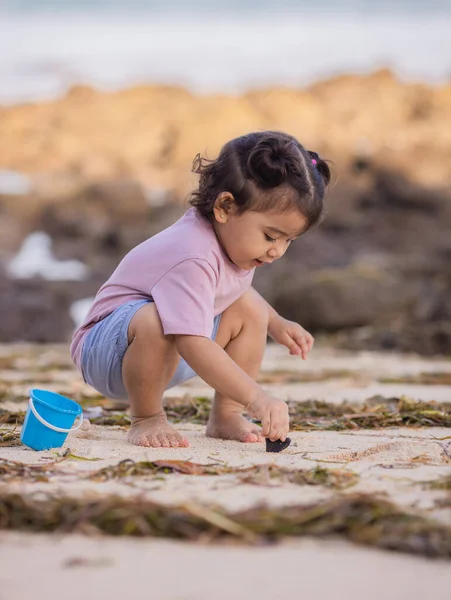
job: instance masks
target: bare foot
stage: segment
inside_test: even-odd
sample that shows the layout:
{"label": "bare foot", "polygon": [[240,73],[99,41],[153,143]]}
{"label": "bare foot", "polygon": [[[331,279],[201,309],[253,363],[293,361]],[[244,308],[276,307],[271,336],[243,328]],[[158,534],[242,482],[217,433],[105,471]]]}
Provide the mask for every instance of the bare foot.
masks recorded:
{"label": "bare foot", "polygon": [[239,412],[235,410],[220,410],[215,411],[213,407],[206,429],[206,436],[211,437],[239,441],[245,443],[249,443],[262,442],[264,439],[261,433],[261,428],[248,420]]}
{"label": "bare foot", "polygon": [[149,417],[142,418],[132,417],[132,424],[127,437],[128,441],[135,445],[150,447],[162,447],[166,448],[173,447],[188,447],[189,443],[187,439],[180,435],[168,422],[164,410],[156,415]]}

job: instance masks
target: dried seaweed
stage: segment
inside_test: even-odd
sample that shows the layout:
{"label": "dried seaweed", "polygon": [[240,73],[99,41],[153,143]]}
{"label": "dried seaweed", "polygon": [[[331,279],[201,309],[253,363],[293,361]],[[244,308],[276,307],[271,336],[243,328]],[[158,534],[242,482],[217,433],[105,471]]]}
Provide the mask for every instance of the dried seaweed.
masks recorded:
{"label": "dried seaweed", "polygon": [[165,409],[167,415],[173,422],[188,421],[193,423],[206,424],[209,418],[212,402],[209,398],[201,397],[195,397],[185,396],[184,398],[178,399],[170,399],[166,402]]}
{"label": "dried seaweed", "polygon": [[[344,402],[336,404],[315,400],[309,400],[300,402],[288,401],[291,423],[291,430],[296,431],[369,429],[393,427],[451,427],[451,403],[424,402],[402,397],[389,398],[378,396],[367,399],[363,404]],[[195,398],[185,397],[181,399],[171,399],[167,401],[165,409],[169,419],[174,422],[188,422],[200,424],[206,424],[210,415],[211,399],[202,397]],[[114,404],[107,405],[106,412],[100,416],[91,418],[91,422],[96,425],[129,427],[131,420],[127,413],[113,412]],[[0,423],[23,423],[25,412],[12,412],[0,408]]]}
{"label": "dried seaweed", "polygon": [[369,399],[362,405],[344,403],[337,405],[329,405],[325,403],[314,406],[309,415],[309,408],[303,403],[290,402],[291,430],[315,430],[319,429],[328,430],[366,429],[410,426],[418,426],[429,427],[434,426],[451,427],[451,405],[416,401],[404,397],[396,398],[374,397]]}
{"label": "dried seaweed", "polygon": [[21,445],[20,437],[20,433],[16,431],[16,428],[12,429],[4,427],[0,427],[0,447],[10,447],[17,446]]}
{"label": "dried seaweed", "polygon": [[175,472],[192,475],[217,475],[226,472],[225,467],[213,465],[205,465],[194,463],[187,461],[167,460],[147,461],[142,461],[136,462],[131,459],[125,459],[116,464],[101,469],[89,475],[89,478],[93,480],[102,481],[127,477],[139,477],[152,475],[159,472],[166,473],[173,473]]}
{"label": "dried seaweed", "polygon": [[306,469],[290,470],[273,464],[269,465],[262,465],[249,468],[242,471],[244,475],[241,479],[242,482],[263,485],[267,484],[270,480],[279,479],[284,483],[288,482],[299,485],[305,485],[322,486],[341,490],[353,486],[358,482],[359,478],[357,474],[350,471],[325,469],[325,468],[318,466],[312,469]]}
{"label": "dried seaweed", "polygon": [[277,370],[261,372],[258,377],[258,383],[263,384],[275,384],[306,383],[327,381],[331,379],[356,378],[358,373],[348,370],[343,369],[331,370],[333,369],[316,372],[308,372],[304,373],[297,370]]}
{"label": "dried seaweed", "polygon": [[101,533],[119,536],[139,536],[166,537],[193,540],[215,540],[232,537],[242,541],[253,542],[275,541],[287,537],[311,536],[320,537],[338,536],[360,544],[431,557],[451,558],[451,528],[418,514],[409,513],[391,503],[376,497],[361,495],[347,495],[331,500],[307,506],[301,505],[276,508],[260,507],[229,515],[225,511],[191,504],[175,507],[144,501],[140,498],[134,499],[107,497],[101,499],[63,498],[52,497],[42,500],[32,496],[21,496],[17,494],[5,494],[0,496],[0,528],[38,532],[62,532]]}
{"label": "dried seaweed", "polygon": [[18,425],[23,423],[26,413],[23,411],[12,412],[4,409],[0,409],[0,424],[16,424]]}
{"label": "dried seaweed", "polygon": [[355,484],[358,480],[358,475],[348,471],[327,469],[320,467],[310,469],[290,470],[273,464],[239,468],[230,467],[225,465],[211,464],[204,465],[188,461],[170,460],[144,461],[136,462],[130,459],[126,459],[117,464],[103,468],[89,475],[89,479],[101,481],[135,476],[146,476],[158,473],[171,473],[176,472],[189,475],[221,475],[228,474],[243,475],[242,482],[258,484],[264,484],[271,479],[279,478],[284,481],[300,485],[322,485],[330,488],[343,489]]}
{"label": "dried seaweed", "polygon": [[67,459],[82,460],[101,460],[96,458],[92,459],[77,456],[71,453],[70,448],[67,448],[58,460],[43,464],[28,464],[6,459],[0,459],[0,480],[3,482],[19,479],[25,482],[48,482],[50,477],[63,474],[59,469],[55,468],[57,465]]}
{"label": "dried seaweed", "polygon": [[[260,485],[267,485],[270,481],[275,479],[299,485],[318,485],[330,488],[341,489],[347,488],[358,482],[358,475],[349,471],[321,468],[292,470],[272,464],[254,466],[242,468],[228,466],[220,464],[202,464],[179,460],[134,461],[130,459],[126,459],[114,465],[108,466],[88,474],[87,479],[95,481],[105,481],[130,477],[147,477],[159,474],[179,473],[187,475],[212,476],[231,474],[240,476],[242,482]],[[49,464],[41,465],[29,465],[0,458],[0,476],[3,481],[7,481],[18,478],[25,481],[47,481],[50,476],[64,474],[53,467],[65,459],[100,460],[98,459],[87,459],[73,455],[68,448],[60,459]]]}
{"label": "dried seaweed", "polygon": [[92,424],[107,426],[124,426],[128,427],[131,423],[131,419],[129,415],[125,414],[116,414],[112,413],[110,414],[102,415],[98,417],[94,417],[89,419]]}
{"label": "dried seaweed", "polygon": [[93,462],[97,461],[102,460],[102,458],[96,457],[86,457],[77,455],[69,451],[68,455],[67,453],[67,458],[70,460]]}
{"label": "dried seaweed", "polygon": [[451,492],[451,475],[449,475],[427,482],[428,487],[431,489],[436,490],[450,490]]}
{"label": "dried seaweed", "polygon": [[385,378],[378,379],[380,383],[388,384],[431,385],[443,385],[447,386],[451,385],[451,372],[423,372],[418,374],[408,376]]}
{"label": "dried seaweed", "polygon": [[99,394],[97,395],[92,395],[88,396],[78,395],[73,398],[84,408],[90,408],[94,406],[100,406],[106,411],[125,411],[129,406],[129,400],[116,400],[107,398],[104,396]]}
{"label": "dried seaweed", "polygon": [[55,466],[65,460],[70,454],[70,449],[67,449],[58,460],[43,465],[37,464],[26,464],[16,461],[4,459],[0,459],[0,477],[2,482],[10,481],[17,478],[31,482],[38,481],[47,482],[50,476],[56,474]]}
{"label": "dried seaweed", "polygon": [[[292,430],[331,430],[366,429],[411,426],[418,426],[429,427],[434,426],[451,427],[451,403],[424,402],[411,400],[405,397],[395,398],[374,397],[361,404],[353,404],[346,402],[335,404],[314,400],[300,402],[288,401]],[[169,403],[166,410],[168,417],[175,421],[189,421],[195,423],[207,423],[212,402],[206,398],[193,398],[188,401],[177,401],[173,403]]]}
{"label": "dried seaweed", "polygon": [[20,392],[14,389],[16,387],[10,382],[0,382],[0,402],[22,403],[28,401],[28,393],[24,391]]}

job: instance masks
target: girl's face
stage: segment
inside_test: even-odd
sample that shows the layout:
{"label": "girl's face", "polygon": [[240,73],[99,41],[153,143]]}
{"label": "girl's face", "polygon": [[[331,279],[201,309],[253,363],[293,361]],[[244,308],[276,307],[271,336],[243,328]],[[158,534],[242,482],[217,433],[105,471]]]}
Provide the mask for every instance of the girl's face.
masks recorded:
{"label": "girl's face", "polygon": [[307,226],[307,219],[295,208],[282,213],[278,212],[257,212],[249,210],[241,215],[237,215],[236,206],[233,202],[224,210],[218,202],[218,206],[214,208],[214,228],[219,241],[224,251],[235,265],[244,270],[250,270],[257,266],[261,266],[271,263],[284,255],[291,242],[303,232]]}

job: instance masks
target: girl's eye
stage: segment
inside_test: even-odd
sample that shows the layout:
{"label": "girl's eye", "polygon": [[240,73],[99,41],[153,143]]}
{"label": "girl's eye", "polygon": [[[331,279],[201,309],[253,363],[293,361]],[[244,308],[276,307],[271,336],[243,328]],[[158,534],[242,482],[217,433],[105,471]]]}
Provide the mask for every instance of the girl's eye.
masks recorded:
{"label": "girl's eye", "polygon": [[273,238],[272,238],[266,234],[265,233],[265,237],[267,241],[273,242],[277,241]]}

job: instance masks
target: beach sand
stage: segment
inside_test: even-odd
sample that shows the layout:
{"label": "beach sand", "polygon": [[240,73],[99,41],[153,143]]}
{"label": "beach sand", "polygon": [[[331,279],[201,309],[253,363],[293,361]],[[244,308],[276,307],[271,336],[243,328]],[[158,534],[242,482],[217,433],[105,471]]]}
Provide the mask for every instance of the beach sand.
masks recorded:
{"label": "beach sand", "polygon": [[[14,492],[39,498],[57,496],[100,499],[111,494],[177,506],[187,504],[220,508],[232,513],[264,504],[274,509],[290,505],[309,505],[351,493],[375,494],[405,510],[422,514],[446,526],[451,526],[450,491],[429,489],[426,482],[451,474],[451,441],[449,429],[438,427],[292,432],[292,445],[281,454],[266,454],[263,444],[246,444],[205,438],[203,425],[180,423],[176,427],[188,437],[191,447],[181,449],[145,448],[128,445],[125,428],[87,424],[77,433],[69,435],[64,448],[39,453],[22,446],[0,448],[0,458],[28,464],[46,464],[53,469],[49,481],[39,482],[14,477],[0,484],[0,493]],[[66,534],[36,534],[1,531],[0,540],[3,549],[0,564],[0,599],[23,600],[30,598],[121,598],[127,593],[144,595],[161,600],[248,598],[315,598],[418,599],[431,595],[437,600],[451,597],[451,570],[449,562],[364,547],[338,540],[288,539],[278,544],[259,547],[233,543],[215,544]],[[451,361],[386,353],[351,353],[324,347],[315,348],[307,362],[287,355],[285,349],[270,345],[267,351],[262,371],[263,386],[272,393],[291,400],[317,399],[339,404],[345,400],[362,402],[375,395],[405,397],[426,401],[451,401],[451,386],[402,383],[400,379],[427,373],[451,374]],[[0,345],[1,409],[24,410],[29,387],[52,389],[76,399],[93,393],[70,365],[66,348],[60,346]],[[235,468],[235,472],[216,475],[189,475],[174,473],[100,481],[89,479],[89,474],[125,459],[152,461],[170,459]],[[357,484],[342,491],[319,485],[298,485],[280,477],[271,477],[265,468],[253,476],[236,470],[257,465],[275,465],[291,471],[319,466],[357,474]],[[212,397],[212,390],[197,378],[167,392],[166,399],[199,396]],[[52,466],[67,447],[74,456],[85,459],[68,458]]]}

